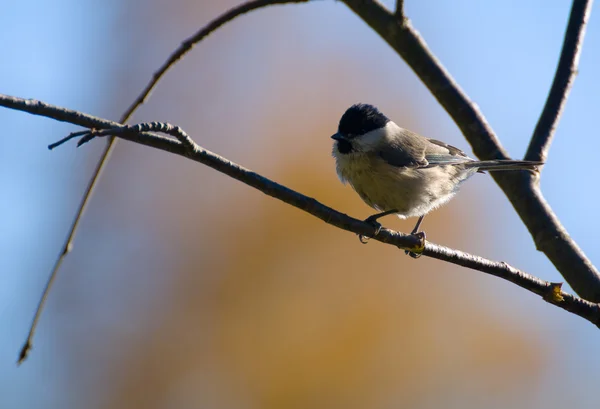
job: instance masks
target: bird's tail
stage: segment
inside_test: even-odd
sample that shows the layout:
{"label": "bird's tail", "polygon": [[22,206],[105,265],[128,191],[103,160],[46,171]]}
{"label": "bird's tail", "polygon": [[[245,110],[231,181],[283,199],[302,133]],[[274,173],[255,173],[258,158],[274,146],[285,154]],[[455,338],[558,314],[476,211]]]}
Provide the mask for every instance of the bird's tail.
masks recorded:
{"label": "bird's tail", "polygon": [[477,168],[478,171],[503,171],[526,170],[536,170],[540,166],[544,164],[544,162],[534,161],[503,160],[488,160],[486,161],[478,161],[468,162],[464,164],[467,168]]}

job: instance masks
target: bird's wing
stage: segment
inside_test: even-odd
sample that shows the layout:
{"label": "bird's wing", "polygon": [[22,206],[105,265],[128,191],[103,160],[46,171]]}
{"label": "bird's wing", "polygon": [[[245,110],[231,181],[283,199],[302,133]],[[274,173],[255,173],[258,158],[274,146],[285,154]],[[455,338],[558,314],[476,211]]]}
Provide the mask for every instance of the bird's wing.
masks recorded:
{"label": "bird's wing", "polygon": [[443,165],[457,164],[474,161],[474,160],[467,156],[465,152],[453,146],[434,139],[426,139],[429,143],[425,153],[425,156],[430,166]]}
{"label": "bird's wing", "polygon": [[423,168],[443,165],[458,164],[473,161],[464,152],[459,149],[440,141],[433,139],[428,139],[406,129],[402,129],[400,133],[391,141],[379,149],[379,156],[389,164],[396,167],[413,168]]}
{"label": "bird's wing", "polygon": [[428,161],[425,157],[427,139],[409,130],[399,128],[398,132],[391,140],[387,140],[380,148],[378,152],[379,156],[385,160],[389,164],[396,167],[413,168],[423,167],[428,165]]}
{"label": "bird's wing", "polygon": [[410,168],[416,168],[425,167],[429,164],[424,155],[424,151],[418,152],[414,152],[398,146],[391,145],[381,148],[378,152],[379,156],[389,164],[395,167]]}

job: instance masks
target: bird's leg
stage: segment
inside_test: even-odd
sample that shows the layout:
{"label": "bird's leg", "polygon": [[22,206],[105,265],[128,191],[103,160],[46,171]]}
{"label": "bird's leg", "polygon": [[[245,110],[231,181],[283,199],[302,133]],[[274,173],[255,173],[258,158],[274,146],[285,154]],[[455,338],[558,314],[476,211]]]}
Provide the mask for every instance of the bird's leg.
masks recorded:
{"label": "bird's leg", "polygon": [[424,218],[424,215],[423,215],[419,217],[417,222],[414,228],[411,232],[411,235],[414,235],[418,233],[419,231],[420,225],[421,225]]}
{"label": "bird's leg", "polygon": [[[375,214],[368,217],[368,218],[363,221],[372,225],[376,230],[374,236],[376,236],[380,231],[382,227],[380,223],[376,220],[387,215],[394,214],[398,212],[395,208],[387,211]],[[366,244],[370,238],[359,234],[359,239],[362,244]]]}
{"label": "bird's leg", "polygon": [[[424,214],[420,216],[414,228],[411,232],[411,235],[415,236],[419,239],[420,243],[420,249],[424,248],[425,242],[425,236],[426,238],[425,232],[419,232],[419,229],[422,222],[424,218]],[[420,257],[421,253],[412,252],[405,249],[405,253],[415,259]]]}

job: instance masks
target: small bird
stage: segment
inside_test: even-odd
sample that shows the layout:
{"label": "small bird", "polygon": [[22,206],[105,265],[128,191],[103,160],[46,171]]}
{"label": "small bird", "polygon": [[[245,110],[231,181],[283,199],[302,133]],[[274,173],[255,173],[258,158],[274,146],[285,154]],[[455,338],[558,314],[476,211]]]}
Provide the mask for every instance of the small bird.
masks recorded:
{"label": "small bird", "polygon": [[[335,140],[332,153],[335,159],[338,176],[343,183],[349,183],[365,203],[380,212],[369,217],[364,221],[371,224],[379,231],[381,226],[376,220],[386,215],[395,214],[400,218],[419,217],[411,234],[416,235],[424,242],[425,235],[419,229],[425,215],[431,211],[449,201],[457,192],[462,183],[477,172],[520,170],[534,170],[544,162],[505,160],[494,160],[478,161],[469,157],[459,149],[437,140],[427,138],[397,125],[372,105],[360,103],[349,107],[340,119],[337,133],[330,137]],[[363,236],[359,236],[361,242],[365,243]]]}

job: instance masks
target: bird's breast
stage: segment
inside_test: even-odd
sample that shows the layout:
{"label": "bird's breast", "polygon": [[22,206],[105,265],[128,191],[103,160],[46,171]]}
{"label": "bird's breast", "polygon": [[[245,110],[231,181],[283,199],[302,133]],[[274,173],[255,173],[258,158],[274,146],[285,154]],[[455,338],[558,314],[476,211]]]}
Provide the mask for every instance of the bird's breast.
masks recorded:
{"label": "bird's breast", "polygon": [[413,217],[425,214],[449,200],[453,196],[461,182],[466,178],[462,176],[463,171],[454,167],[442,167],[420,168],[396,167],[388,164],[380,158],[367,155],[351,155],[336,156],[336,164],[338,175],[343,182],[347,181],[368,205],[380,211],[397,210],[400,217]]}

